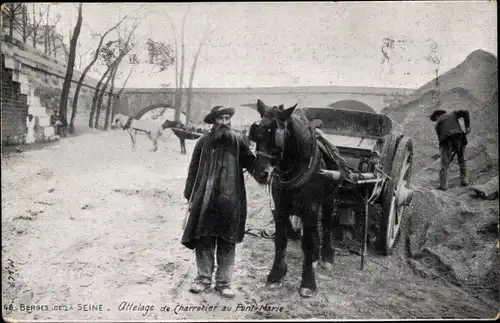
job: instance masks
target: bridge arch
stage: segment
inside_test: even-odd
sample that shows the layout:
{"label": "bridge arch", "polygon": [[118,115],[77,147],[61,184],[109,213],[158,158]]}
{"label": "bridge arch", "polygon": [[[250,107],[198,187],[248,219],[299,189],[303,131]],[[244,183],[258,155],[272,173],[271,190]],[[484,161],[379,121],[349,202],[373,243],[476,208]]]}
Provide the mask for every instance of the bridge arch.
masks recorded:
{"label": "bridge arch", "polygon": [[[136,119],[140,119],[146,114],[156,109],[162,109],[166,108],[172,110],[172,120],[174,119],[175,111],[175,107],[170,104],[160,103],[156,104],[154,104],[140,110],[135,116]],[[186,116],[185,114],[182,110],[180,120],[182,123],[186,123]]]}
{"label": "bridge arch", "polygon": [[339,100],[327,106],[330,108],[336,109],[351,110],[360,111],[364,112],[377,113],[372,107],[360,101],[356,100]]}

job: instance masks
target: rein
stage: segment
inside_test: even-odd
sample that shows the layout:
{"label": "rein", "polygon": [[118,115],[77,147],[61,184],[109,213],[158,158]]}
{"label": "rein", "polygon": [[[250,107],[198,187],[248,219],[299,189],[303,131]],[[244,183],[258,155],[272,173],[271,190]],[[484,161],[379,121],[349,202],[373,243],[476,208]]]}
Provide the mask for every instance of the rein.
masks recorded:
{"label": "rein", "polygon": [[[272,183],[280,189],[294,189],[302,186],[307,183],[316,172],[317,167],[319,159],[319,150],[317,144],[317,140],[313,130],[310,126],[309,129],[311,134],[312,142],[311,149],[309,154],[310,158],[307,167],[302,167],[298,173],[293,177],[289,180],[284,180],[280,178],[280,173],[274,170],[272,176],[273,180]],[[258,152],[256,153],[266,157],[270,156],[263,153]],[[282,157],[280,160],[284,159]]]}

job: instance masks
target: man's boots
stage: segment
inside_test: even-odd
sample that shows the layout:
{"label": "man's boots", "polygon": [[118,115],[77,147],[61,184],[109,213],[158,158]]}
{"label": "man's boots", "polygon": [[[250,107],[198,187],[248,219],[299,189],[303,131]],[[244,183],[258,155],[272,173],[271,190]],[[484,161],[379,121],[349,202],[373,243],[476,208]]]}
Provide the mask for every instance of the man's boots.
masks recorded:
{"label": "man's boots", "polygon": [[439,174],[439,185],[437,189],[442,190],[447,190],[448,186],[448,182],[447,178],[448,168],[444,165],[442,165]]}
{"label": "man's boots", "polygon": [[459,168],[460,168],[460,174],[461,186],[469,186],[470,184],[470,183],[467,176],[465,164],[461,164]]}

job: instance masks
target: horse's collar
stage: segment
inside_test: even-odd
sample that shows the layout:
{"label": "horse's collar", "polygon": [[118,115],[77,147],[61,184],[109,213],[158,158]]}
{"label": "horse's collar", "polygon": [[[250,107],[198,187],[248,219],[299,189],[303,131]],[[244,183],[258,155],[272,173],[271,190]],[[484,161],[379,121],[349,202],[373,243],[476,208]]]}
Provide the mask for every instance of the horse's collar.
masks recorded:
{"label": "horse's collar", "polygon": [[123,130],[129,129],[131,125],[133,119],[132,117],[128,117],[128,119],[124,126],[123,125]]}
{"label": "horse's collar", "polygon": [[301,167],[297,175],[292,178],[291,180],[287,181],[281,180],[279,172],[273,172],[274,178],[272,183],[281,189],[292,189],[297,188],[303,185],[309,181],[316,171],[319,159],[319,150],[317,146],[317,140],[313,129],[309,128],[310,129],[312,142],[309,161],[306,167]]}

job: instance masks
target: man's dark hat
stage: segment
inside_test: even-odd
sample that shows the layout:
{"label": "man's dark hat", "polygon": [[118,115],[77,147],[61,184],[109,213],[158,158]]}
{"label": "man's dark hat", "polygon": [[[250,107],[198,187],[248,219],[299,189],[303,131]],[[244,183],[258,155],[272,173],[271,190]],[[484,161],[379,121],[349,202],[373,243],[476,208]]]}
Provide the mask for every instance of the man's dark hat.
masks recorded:
{"label": "man's dark hat", "polygon": [[432,121],[436,121],[439,117],[441,115],[446,113],[446,111],[444,110],[436,110],[431,114],[430,119]]}
{"label": "man's dark hat", "polygon": [[226,108],[223,106],[215,106],[207,116],[205,117],[204,122],[209,124],[213,124],[214,123],[216,118],[222,115],[226,114],[231,116],[231,117],[235,114],[235,109],[233,108]]}

